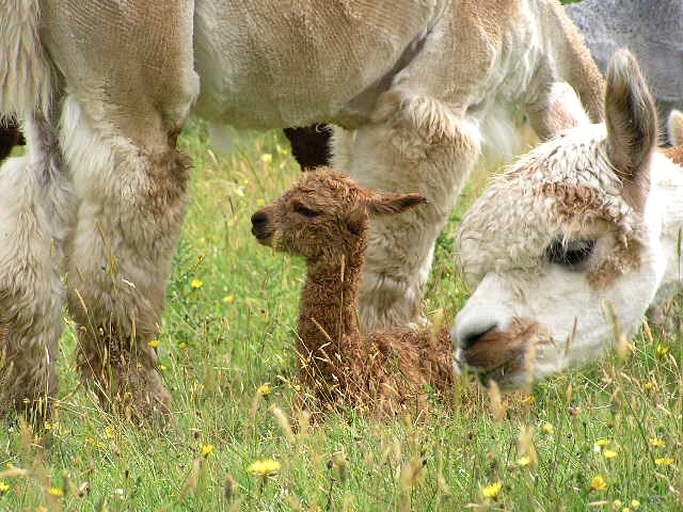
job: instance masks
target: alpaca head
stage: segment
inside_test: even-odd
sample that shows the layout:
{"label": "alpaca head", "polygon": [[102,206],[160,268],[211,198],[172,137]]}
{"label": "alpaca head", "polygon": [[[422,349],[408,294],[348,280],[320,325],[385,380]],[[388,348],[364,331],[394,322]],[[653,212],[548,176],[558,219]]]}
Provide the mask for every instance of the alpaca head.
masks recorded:
{"label": "alpaca head", "polygon": [[565,84],[558,84],[552,92],[556,98],[548,115],[555,116],[556,137],[542,144],[516,162],[491,184],[464,218],[458,233],[461,264],[466,277],[475,287],[473,294],[457,317],[453,333],[458,364],[479,375],[484,382],[494,378],[503,388],[513,388],[598,358],[620,333],[630,335],[638,326],[659,285],[666,266],[659,236],[661,229],[657,200],[649,198],[650,171],[667,159],[654,152],[657,139],[657,123],[654,104],[634,57],[624,49],[616,53],[609,67],[605,103],[606,123],[589,125],[578,99]]}
{"label": "alpaca head", "polygon": [[340,255],[351,256],[350,251],[362,251],[370,217],[400,213],[426,201],[420,194],[380,194],[364,188],[345,175],[327,168],[306,173],[298,182],[273,203],[255,212],[252,217],[252,233],[260,244],[304,258],[312,262],[331,257],[337,260]]}

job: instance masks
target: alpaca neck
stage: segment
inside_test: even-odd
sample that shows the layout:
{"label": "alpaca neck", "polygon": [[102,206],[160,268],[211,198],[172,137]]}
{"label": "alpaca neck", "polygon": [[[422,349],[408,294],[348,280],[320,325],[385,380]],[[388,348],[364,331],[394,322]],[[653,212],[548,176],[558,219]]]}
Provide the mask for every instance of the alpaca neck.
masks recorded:
{"label": "alpaca neck", "polygon": [[298,318],[299,353],[305,355],[311,354],[323,357],[319,352],[323,352],[332,361],[346,358],[345,354],[356,350],[360,345],[360,333],[357,319],[356,306],[362,266],[362,252],[354,255],[336,256],[320,260],[307,262],[307,275],[301,298],[299,320]]}

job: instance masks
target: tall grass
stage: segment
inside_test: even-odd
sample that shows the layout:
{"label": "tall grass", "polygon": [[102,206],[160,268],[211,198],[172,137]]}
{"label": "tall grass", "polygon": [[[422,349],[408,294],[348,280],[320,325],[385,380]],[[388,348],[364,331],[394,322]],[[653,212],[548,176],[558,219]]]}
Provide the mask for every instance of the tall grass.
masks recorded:
{"label": "tall grass", "polygon": [[[279,133],[237,134],[233,154],[219,157],[208,148],[204,125],[194,121],[181,141],[194,160],[191,201],[168,292],[158,349],[164,380],[173,393],[173,418],[171,426],[136,429],[99,409],[93,396],[79,385],[74,368],[74,333],[68,325],[61,342],[59,406],[46,434],[34,433],[26,424],[5,422],[0,430],[0,510],[127,511],[185,510],[210,511],[352,511],[508,510],[512,511],[641,510],[683,510],[683,378],[680,336],[641,331],[625,360],[611,354],[606,360],[535,386],[531,392],[500,397],[463,380],[457,384],[455,407],[436,405],[430,416],[377,423],[344,410],[315,425],[296,406],[294,338],[299,290],[303,275],[302,263],[256,245],[250,234],[249,216],[259,206],[277,197],[299,174]],[[453,229],[479,185],[467,189],[451,222],[438,241],[433,272],[426,291],[425,311],[450,318],[463,305],[468,293],[453,262]],[[266,466],[250,466],[265,459]]]}

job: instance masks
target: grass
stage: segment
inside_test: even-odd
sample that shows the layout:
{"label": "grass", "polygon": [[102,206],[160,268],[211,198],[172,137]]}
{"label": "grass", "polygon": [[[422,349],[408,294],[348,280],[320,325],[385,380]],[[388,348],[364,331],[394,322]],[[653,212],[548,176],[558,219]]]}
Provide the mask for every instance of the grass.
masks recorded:
{"label": "grass", "polygon": [[[534,387],[530,392],[500,397],[463,380],[455,389],[456,405],[451,408],[437,405],[430,416],[376,423],[344,411],[314,426],[293,406],[297,392],[293,346],[299,289],[303,275],[302,263],[256,245],[249,232],[249,217],[256,208],[273,199],[296,178],[298,171],[279,133],[237,135],[233,154],[221,158],[208,149],[204,125],[192,122],[181,142],[194,161],[190,206],[170,282],[158,349],[165,382],[173,392],[173,425],[138,430],[99,409],[93,396],[79,385],[74,366],[74,334],[68,320],[61,344],[59,407],[46,435],[40,436],[23,424],[6,422],[0,432],[0,510],[99,511],[232,511],[363,511],[410,510],[609,511],[631,509],[663,511],[683,509],[683,378],[680,337],[642,331],[634,340],[632,352],[622,361],[615,355],[581,370],[574,370]],[[466,191],[451,222],[438,241],[433,272],[425,296],[425,311],[450,317],[463,305],[468,293],[453,262],[453,233],[460,213],[486,179],[483,174]],[[256,461],[271,461],[262,466],[249,468]]]}

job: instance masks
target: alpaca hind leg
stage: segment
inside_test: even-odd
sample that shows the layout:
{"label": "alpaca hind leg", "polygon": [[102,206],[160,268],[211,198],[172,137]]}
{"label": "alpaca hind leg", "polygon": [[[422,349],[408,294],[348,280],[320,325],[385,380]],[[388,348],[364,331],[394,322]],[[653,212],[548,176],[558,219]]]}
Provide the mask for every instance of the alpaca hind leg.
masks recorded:
{"label": "alpaca hind leg", "polygon": [[428,199],[428,204],[397,216],[375,219],[372,223],[360,294],[360,316],[363,329],[394,328],[421,321],[421,297],[431,266],[436,239],[446,223],[460,191],[480,152],[479,131],[437,99],[401,91],[390,91],[384,95],[375,114],[375,123],[351,132],[336,129],[333,141],[333,165],[348,172],[363,185],[381,192],[420,193]]}
{"label": "alpaca hind leg", "polygon": [[68,176],[63,166],[56,138],[55,123],[49,123],[40,115],[35,115],[26,121],[27,133],[30,143],[28,156],[9,159],[0,169],[0,231],[2,238],[0,245],[0,415],[11,410],[24,411],[32,418],[43,419],[48,415],[56,389],[55,360],[58,351],[57,346],[62,327],[61,310],[64,294],[59,271],[63,242],[68,234],[72,220],[71,197]]}

